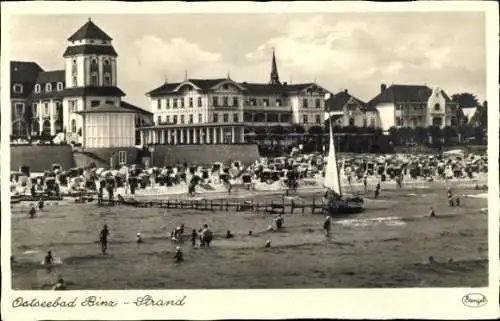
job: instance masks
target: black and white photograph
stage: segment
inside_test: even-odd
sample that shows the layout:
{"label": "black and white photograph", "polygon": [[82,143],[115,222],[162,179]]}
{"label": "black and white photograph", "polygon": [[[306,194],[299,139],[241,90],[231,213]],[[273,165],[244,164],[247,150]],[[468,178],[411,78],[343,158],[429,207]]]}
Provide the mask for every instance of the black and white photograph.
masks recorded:
{"label": "black and white photograph", "polygon": [[[141,12],[139,2],[126,10],[107,11],[89,3],[90,10],[49,10],[40,3],[41,12],[10,11],[2,28],[2,224],[2,280],[14,294],[8,308],[28,305],[28,298],[14,293],[27,291],[33,296],[72,297],[96,295],[96,302],[112,301],[94,293],[140,291],[143,306],[168,302],[146,291],[173,291],[181,293],[170,305],[185,305],[191,290],[305,290],[396,289],[465,288],[454,297],[456,306],[471,313],[498,312],[498,273],[498,248],[488,231],[498,229],[498,11],[493,16],[493,25],[485,6],[463,10],[407,10],[365,10],[339,11],[324,5],[315,11],[261,9],[251,12],[235,3],[204,12],[191,4],[180,12],[164,10]],[[298,303],[268,293],[268,299],[284,307]],[[492,47],[497,61],[489,65]]]}

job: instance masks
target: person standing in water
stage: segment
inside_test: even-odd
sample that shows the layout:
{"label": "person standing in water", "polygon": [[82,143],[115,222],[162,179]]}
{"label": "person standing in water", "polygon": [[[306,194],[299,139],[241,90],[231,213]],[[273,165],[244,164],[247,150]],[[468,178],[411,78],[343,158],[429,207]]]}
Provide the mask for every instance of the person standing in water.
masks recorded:
{"label": "person standing in water", "polygon": [[106,254],[108,241],[108,238],[110,234],[108,228],[107,224],[105,224],[99,235],[101,246],[101,250],[103,254]]}
{"label": "person standing in water", "polygon": [[379,198],[378,197],[380,193],[381,185],[380,187],[380,182],[378,182],[375,189],[375,198]]}
{"label": "person standing in water", "polygon": [[275,220],[276,229],[278,230],[282,229],[284,223],[284,219],[282,215],[283,214],[279,214],[277,218]]}
{"label": "person standing in water", "polygon": [[179,263],[183,262],[183,254],[180,247],[178,245],[176,248],[176,252],[174,256],[175,262],[179,264]]}
{"label": "person standing in water", "polygon": [[29,215],[32,220],[35,217],[36,213],[36,209],[34,204],[32,204],[30,209],[29,211]]}
{"label": "person standing in water", "polygon": [[331,218],[328,214],[328,217],[327,215],[323,224],[323,229],[325,232],[326,236],[329,236],[331,227]]}
{"label": "person standing in water", "polygon": [[192,247],[196,247],[196,240],[198,236],[196,229],[192,229],[191,239]]}
{"label": "person standing in water", "polygon": [[44,206],[44,202],[42,198],[40,198],[38,202],[38,207],[40,211],[43,210]]}
{"label": "person standing in water", "polygon": [[367,191],[367,178],[366,173],[363,178],[364,190],[365,194]]}

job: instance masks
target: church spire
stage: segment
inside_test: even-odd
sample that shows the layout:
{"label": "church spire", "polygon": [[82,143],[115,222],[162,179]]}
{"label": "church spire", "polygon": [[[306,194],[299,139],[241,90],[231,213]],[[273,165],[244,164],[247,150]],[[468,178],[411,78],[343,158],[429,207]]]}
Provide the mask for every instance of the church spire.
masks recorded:
{"label": "church spire", "polygon": [[272,65],[271,69],[270,80],[269,84],[275,85],[279,85],[280,84],[276,61],[275,52],[274,48],[273,47],[272,61]]}

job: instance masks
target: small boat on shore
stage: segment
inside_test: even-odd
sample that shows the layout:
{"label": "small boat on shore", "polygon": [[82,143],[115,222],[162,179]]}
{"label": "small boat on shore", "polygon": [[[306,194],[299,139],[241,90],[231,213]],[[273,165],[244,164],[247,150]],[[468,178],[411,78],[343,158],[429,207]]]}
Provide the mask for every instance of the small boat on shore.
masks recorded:
{"label": "small boat on shore", "polygon": [[333,137],[332,128],[330,123],[330,143],[324,180],[324,187],[328,190],[325,192],[324,203],[325,208],[329,216],[340,216],[359,213],[363,212],[364,210],[363,204],[364,200],[357,196],[349,197],[342,194],[338,168],[337,163]]}

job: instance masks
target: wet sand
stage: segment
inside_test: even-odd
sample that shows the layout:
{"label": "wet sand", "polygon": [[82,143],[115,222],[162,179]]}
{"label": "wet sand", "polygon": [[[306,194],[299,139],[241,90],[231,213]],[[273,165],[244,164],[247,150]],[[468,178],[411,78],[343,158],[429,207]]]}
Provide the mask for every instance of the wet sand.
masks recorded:
{"label": "wet sand", "polygon": [[[27,216],[28,203],[12,206],[12,253],[17,261],[12,266],[13,289],[49,289],[58,276],[63,276],[71,289],[183,289],[250,288],[447,287],[487,286],[488,280],[487,216],[479,213],[481,208],[487,207],[487,199],[461,197],[461,207],[449,207],[446,198],[446,184],[435,183],[424,186],[383,189],[379,199],[373,200],[373,192],[365,195],[366,212],[355,216],[333,220],[331,236],[327,238],[322,231],[323,216],[308,213],[285,215],[285,229],[279,232],[264,232],[274,217],[270,214],[246,212],[207,212],[192,210],[171,210],[150,208],[112,207],[98,207],[94,204],[76,204],[65,201],[54,204],[48,203],[38,218],[31,220]],[[186,235],[206,223],[212,228],[215,237],[211,249],[193,249],[188,239],[182,245],[185,262],[179,265],[172,262],[176,245],[169,240],[170,230],[182,223],[186,225]],[[96,239],[102,224],[108,224],[111,234],[108,255],[102,255]],[[49,273],[40,263],[48,249],[64,262]],[[457,181],[453,191],[467,195],[484,193]],[[278,200],[282,197],[269,193],[259,197],[259,201]],[[136,232],[142,233],[145,244],[135,244]],[[430,206],[434,206],[437,218],[427,217]],[[228,241],[222,237],[230,229],[235,236]],[[270,249],[263,248],[267,239],[273,241]],[[306,199],[312,197],[313,191],[299,195]],[[428,256],[433,256],[438,263],[429,264]],[[238,191],[239,198],[244,197],[243,191]],[[249,229],[255,233],[248,237]]]}

